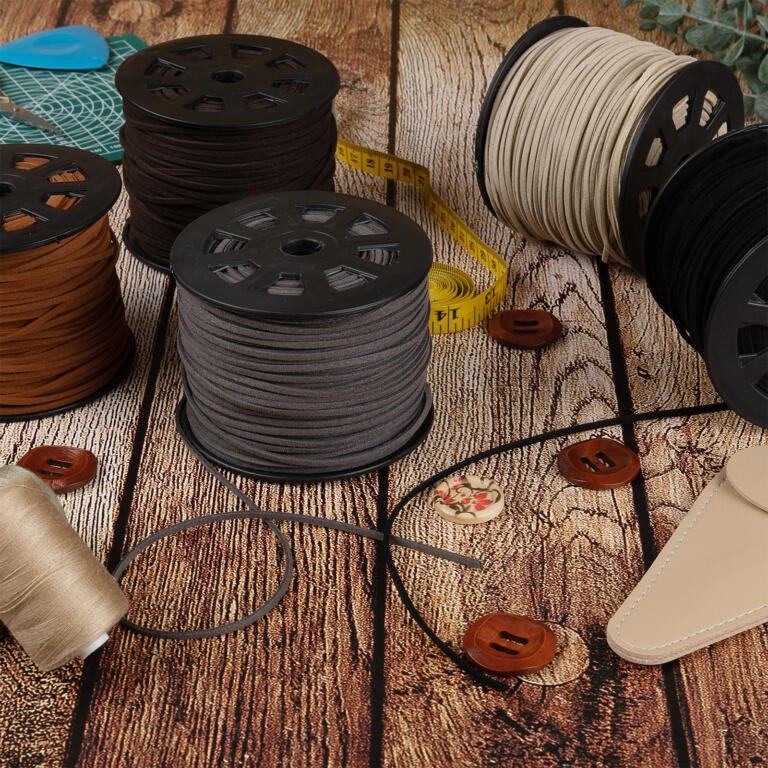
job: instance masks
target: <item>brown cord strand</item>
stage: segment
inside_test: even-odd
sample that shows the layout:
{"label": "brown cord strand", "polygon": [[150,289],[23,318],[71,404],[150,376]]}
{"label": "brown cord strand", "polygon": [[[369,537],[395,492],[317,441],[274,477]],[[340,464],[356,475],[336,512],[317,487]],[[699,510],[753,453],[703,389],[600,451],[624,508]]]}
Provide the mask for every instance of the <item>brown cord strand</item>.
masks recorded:
{"label": "brown cord strand", "polygon": [[330,104],[289,124],[257,129],[221,130],[174,125],[158,120],[125,101],[124,106],[126,122],[120,134],[124,150],[125,185],[129,195],[131,232],[135,241],[150,259],[167,266],[171,248],[176,237],[185,226],[209,210],[254,194],[292,190],[334,190],[336,126]]}
{"label": "brown cord strand", "polygon": [[[133,339],[125,321],[124,308],[115,266],[118,254],[118,244],[105,217],[80,232],[57,242],[0,256],[0,416],[15,417],[63,408],[94,395],[114,379],[131,354]],[[29,226],[26,214],[19,214],[3,221],[3,231],[11,231]],[[56,207],[74,206],[78,200],[60,195]]]}

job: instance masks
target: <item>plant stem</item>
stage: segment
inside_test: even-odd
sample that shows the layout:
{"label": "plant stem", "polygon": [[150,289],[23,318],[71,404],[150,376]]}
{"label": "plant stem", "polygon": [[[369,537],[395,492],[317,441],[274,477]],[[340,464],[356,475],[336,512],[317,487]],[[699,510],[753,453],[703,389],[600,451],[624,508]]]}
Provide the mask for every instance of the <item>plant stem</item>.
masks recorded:
{"label": "plant stem", "polygon": [[701,24],[705,24],[723,29],[736,34],[741,34],[746,39],[755,40],[765,45],[766,39],[761,36],[733,26],[688,12],[685,12],[684,17],[694,20]]}

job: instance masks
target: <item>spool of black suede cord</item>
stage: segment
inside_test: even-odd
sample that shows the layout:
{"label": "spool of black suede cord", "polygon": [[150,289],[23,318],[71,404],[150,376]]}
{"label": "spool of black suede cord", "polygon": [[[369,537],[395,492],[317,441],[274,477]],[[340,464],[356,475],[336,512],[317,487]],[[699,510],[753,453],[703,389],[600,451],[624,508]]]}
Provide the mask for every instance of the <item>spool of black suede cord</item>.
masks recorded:
{"label": "spool of black suede cord", "polygon": [[120,133],[124,149],[125,184],[129,195],[130,217],[123,236],[130,251],[152,265],[167,271],[169,255],[174,239],[187,224],[212,208],[259,192],[293,189],[332,189],[335,166],[336,125],[331,105],[340,85],[338,75],[331,62],[317,52],[292,42],[254,35],[210,35],[172,41],[145,49],[127,59],[116,74],[116,85],[122,97],[126,121]]}
{"label": "spool of black suede cord", "polygon": [[655,214],[653,240],[660,247],[647,250],[646,277],[654,296],[662,308],[674,321],[683,337],[699,352],[703,352],[705,331],[714,298],[723,282],[738,260],[768,234],[768,131],[746,133],[746,140],[740,143],[730,142],[722,153],[713,152],[708,171],[690,179],[682,195],[669,201],[669,206]]}
{"label": "spool of black suede cord", "polygon": [[768,126],[758,125],[730,133],[689,158],[670,179],[650,211],[645,246],[645,269],[648,285],[663,310],[672,318],[684,338],[703,357],[717,391],[739,415],[760,426],[768,426]]}

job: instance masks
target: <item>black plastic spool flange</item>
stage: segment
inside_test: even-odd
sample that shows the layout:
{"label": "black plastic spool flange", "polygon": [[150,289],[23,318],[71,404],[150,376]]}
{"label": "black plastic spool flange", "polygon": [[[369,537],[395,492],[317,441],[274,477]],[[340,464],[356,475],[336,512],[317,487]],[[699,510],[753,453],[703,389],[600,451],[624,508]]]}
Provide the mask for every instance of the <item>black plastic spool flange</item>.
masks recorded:
{"label": "black plastic spool flange", "polygon": [[123,243],[127,250],[137,259],[148,266],[167,275],[171,275],[171,270],[169,265],[161,261],[157,260],[146,252],[134,235],[131,226],[130,218],[127,218],[124,224],[121,237]]}
{"label": "black plastic spool flange", "polygon": [[[189,37],[167,42],[141,50],[127,59],[116,72],[116,86],[123,99],[156,119],[173,124],[219,131],[256,129],[288,124],[333,101],[340,87],[339,74],[332,62],[315,50],[293,42],[265,36],[228,34]],[[128,250],[142,262],[169,275],[168,265],[149,256],[134,237],[128,219],[123,230],[123,239]],[[215,111],[196,110],[204,100],[223,108]],[[160,95],[176,93],[176,98],[168,101]]]}
{"label": "black plastic spool flange", "polygon": [[[46,245],[81,232],[107,214],[119,195],[121,188],[120,176],[111,162],[88,151],[66,146],[41,144],[0,145],[0,221],[18,212],[26,213],[36,220],[34,225],[12,232],[3,232],[0,238],[0,269],[3,255]],[[135,354],[135,340],[132,334],[131,349],[124,364],[112,380],[96,392],[71,404],[54,409],[15,415],[0,415],[0,424],[46,418],[75,409],[95,401],[118,386],[130,372]],[[49,196],[68,193],[80,197],[80,202],[66,210],[53,208],[45,203]],[[79,169],[85,177],[85,181],[65,182],[53,182],[48,179],[60,173]],[[48,162],[29,170],[15,168],[16,161],[25,157],[46,157]]]}
{"label": "black plastic spool flange", "polygon": [[[171,255],[172,272],[180,285],[203,301],[244,316],[295,322],[359,315],[390,302],[411,290],[427,277],[432,261],[432,244],[423,230],[412,220],[388,206],[357,197],[322,191],[294,191],[261,195],[226,205],[205,214],[185,228],[174,243]],[[416,434],[406,445],[380,460],[364,466],[326,473],[281,470],[271,467],[256,470],[232,464],[205,447],[194,434],[186,416],[186,398],[182,398],[176,410],[177,429],[186,443],[215,464],[242,475],[275,482],[320,482],[361,475],[388,465],[415,449],[427,437],[433,422],[432,408]],[[269,293],[270,287],[287,276],[303,284],[304,293],[288,296]],[[358,286],[344,290],[334,290],[331,279],[340,272],[365,279]],[[366,253],[377,248],[391,252],[392,258],[388,265],[377,265],[366,259]],[[379,230],[376,234],[356,234],[355,229]],[[329,217],[326,221],[311,220],[319,215]],[[234,283],[231,278],[248,275]]]}
{"label": "black plastic spool flange", "polygon": [[[648,105],[635,133],[622,170],[619,205],[620,228],[623,248],[627,259],[638,272],[643,273],[643,239],[648,207],[666,180],[683,160],[713,139],[725,123],[730,131],[744,125],[743,99],[738,81],[725,65],[712,61],[695,61],[676,73],[660,90]],[[541,21],[523,34],[506,55],[491,82],[480,112],[475,141],[475,170],[480,191],[487,208],[496,216],[486,189],[484,153],[490,118],[498,92],[511,68],[529,48],[550,34],[561,29],[590,26],[582,20],[571,16],[558,16]],[[699,125],[705,94],[711,90],[718,98],[710,118],[704,126]],[[672,119],[674,107],[687,96],[689,100],[686,121],[678,130]],[[656,165],[648,166],[646,161],[656,138],[662,143],[661,157]]]}
{"label": "black plastic spool flange", "polygon": [[[762,427],[768,427],[768,352],[764,352],[758,362],[740,353],[738,343],[739,329],[749,325],[763,326],[768,336],[768,301],[759,295],[758,289],[768,285],[768,235],[742,256],[722,283],[715,298],[705,327],[703,357],[715,389],[731,408],[750,422]],[[768,131],[768,125],[753,125],[730,133],[701,149],[689,158],[672,174],[649,210],[645,241],[646,253],[657,246],[652,235],[658,231],[657,219],[663,219],[669,201],[677,198],[693,178],[706,173],[711,166],[712,158],[729,146],[742,140],[744,136],[757,131]],[[750,366],[750,362],[757,362],[756,366]]]}
{"label": "black plastic spool flange", "polygon": [[[256,35],[223,34],[197,36],[179,39],[146,48],[130,56],[118,69],[115,79],[116,87],[123,99],[160,121],[189,127],[208,128],[218,131],[262,128],[290,123],[334,100],[340,86],[339,73],[329,59],[315,50],[291,41]],[[205,100],[215,109],[208,111],[198,109]]]}
{"label": "black plastic spool flange", "polygon": [[177,430],[187,445],[210,462],[224,469],[243,476],[265,481],[290,484],[328,482],[367,474],[389,465],[412,452],[424,441],[430,432],[434,421],[434,408],[430,409],[416,434],[403,446],[382,459],[362,466],[326,473],[290,471],[280,471],[268,466],[258,469],[251,468],[247,469],[223,459],[201,443],[193,432],[186,413],[187,401],[186,396],[182,396],[176,408],[175,417]]}
{"label": "black plastic spool flange", "polygon": [[[16,252],[45,245],[80,232],[107,214],[119,195],[121,188],[120,176],[112,164],[103,158],[87,151],[66,146],[39,144],[0,145],[0,220],[21,211],[36,219],[35,224],[20,230],[3,233],[0,239],[0,258],[3,253]],[[47,197],[60,194],[71,194],[80,198],[79,202],[67,210],[54,208],[46,204]],[[85,177],[85,181],[53,182],[48,179],[64,171],[80,170]],[[25,157],[47,158],[46,163],[29,170],[15,168],[17,160]]]}

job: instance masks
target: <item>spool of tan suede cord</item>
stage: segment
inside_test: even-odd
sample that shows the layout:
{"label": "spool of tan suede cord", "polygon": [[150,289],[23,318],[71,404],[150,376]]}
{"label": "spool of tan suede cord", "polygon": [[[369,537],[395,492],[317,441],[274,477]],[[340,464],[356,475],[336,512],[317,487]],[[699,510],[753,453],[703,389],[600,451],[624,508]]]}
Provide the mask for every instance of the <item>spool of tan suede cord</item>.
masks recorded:
{"label": "spool of tan suede cord", "polygon": [[128,610],[128,601],[113,578],[71,526],[57,497],[45,483],[29,471],[17,466],[0,466],[0,619],[41,671],[51,671],[78,657],[84,658],[105,642],[110,630]]}

